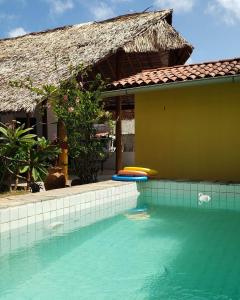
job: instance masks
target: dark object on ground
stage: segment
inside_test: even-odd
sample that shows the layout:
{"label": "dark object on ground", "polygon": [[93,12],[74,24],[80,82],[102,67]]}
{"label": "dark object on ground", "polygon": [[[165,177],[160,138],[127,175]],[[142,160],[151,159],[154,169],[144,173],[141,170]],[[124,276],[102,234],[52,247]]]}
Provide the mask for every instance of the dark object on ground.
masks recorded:
{"label": "dark object on ground", "polygon": [[81,179],[80,178],[76,178],[72,180],[71,185],[71,186],[75,186],[83,184]]}
{"label": "dark object on ground", "polygon": [[32,193],[35,193],[40,192],[41,187],[40,184],[33,182],[31,184],[30,182],[30,186],[29,184]]}

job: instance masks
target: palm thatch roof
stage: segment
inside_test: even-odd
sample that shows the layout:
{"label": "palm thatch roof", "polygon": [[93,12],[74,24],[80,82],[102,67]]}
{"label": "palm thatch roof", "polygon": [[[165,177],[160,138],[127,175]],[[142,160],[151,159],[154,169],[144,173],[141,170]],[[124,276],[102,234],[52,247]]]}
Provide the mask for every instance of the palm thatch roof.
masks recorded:
{"label": "palm thatch roof", "polygon": [[192,51],[192,46],[183,38],[179,34],[171,25],[172,10],[165,10],[163,11],[131,14],[100,22],[95,22],[63,27],[36,33],[32,33],[19,37],[0,40],[0,111],[4,112],[11,111],[22,111],[30,112],[34,110],[39,101],[34,94],[23,88],[20,89],[9,86],[9,81],[18,80],[23,80],[30,77],[36,86],[40,86],[44,84],[55,84],[61,79],[67,78],[68,74],[68,65],[77,65],[82,64],[85,66],[95,65],[114,54],[120,49],[130,53],[137,52],[156,52],[162,50],[179,50],[184,61],[189,57]]}

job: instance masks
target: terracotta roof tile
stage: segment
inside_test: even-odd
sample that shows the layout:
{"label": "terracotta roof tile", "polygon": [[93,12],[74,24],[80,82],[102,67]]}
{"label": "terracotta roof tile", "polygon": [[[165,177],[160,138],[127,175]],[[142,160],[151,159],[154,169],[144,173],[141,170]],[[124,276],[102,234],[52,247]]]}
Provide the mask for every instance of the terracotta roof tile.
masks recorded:
{"label": "terracotta roof tile", "polygon": [[143,71],[139,73],[123,79],[116,81],[109,85],[110,90],[123,88],[130,87],[134,87],[146,85],[161,84],[172,82],[183,81],[188,81],[200,79],[205,78],[212,78],[224,76],[228,76],[240,74],[240,58],[234,58],[234,59],[211,62],[201,63],[197,64],[185,65],[170,67],[147,70],[143,70]]}

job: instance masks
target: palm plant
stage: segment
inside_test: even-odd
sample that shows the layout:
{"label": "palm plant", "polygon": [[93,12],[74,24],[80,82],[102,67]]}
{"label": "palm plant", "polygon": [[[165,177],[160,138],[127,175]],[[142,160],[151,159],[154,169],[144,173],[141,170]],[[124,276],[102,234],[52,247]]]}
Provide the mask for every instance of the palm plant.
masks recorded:
{"label": "palm plant", "polygon": [[[51,160],[55,159],[59,153],[59,148],[53,145],[43,137],[41,138],[36,138],[36,135],[29,133],[33,128],[24,128],[24,124],[17,127],[14,125],[18,124],[16,122],[8,126],[0,123],[0,152],[2,167],[3,165],[4,174],[9,174],[15,178],[15,188],[16,190],[19,178],[26,180],[28,187],[32,185],[39,180],[43,181],[45,176],[47,175],[47,169],[51,164]],[[24,172],[27,176],[23,176]]]}
{"label": "palm plant", "polygon": [[52,161],[57,157],[60,152],[60,149],[56,146],[51,144],[50,141],[46,140],[44,136],[40,138],[38,137],[34,144],[30,148],[28,154],[28,161],[23,165],[22,166],[20,170],[20,173],[24,173],[28,172],[30,177],[30,183],[31,183],[35,182],[39,180],[43,182],[48,172],[48,169]]}
{"label": "palm plant", "polygon": [[15,128],[18,122],[13,122],[9,126],[0,123],[0,150],[1,160],[3,167],[4,178],[8,174],[15,178],[15,188],[16,190],[19,178],[23,178],[19,175],[21,166],[27,159],[29,149],[33,146],[34,142],[35,134],[28,133],[33,129],[29,128],[24,129],[24,124]]}

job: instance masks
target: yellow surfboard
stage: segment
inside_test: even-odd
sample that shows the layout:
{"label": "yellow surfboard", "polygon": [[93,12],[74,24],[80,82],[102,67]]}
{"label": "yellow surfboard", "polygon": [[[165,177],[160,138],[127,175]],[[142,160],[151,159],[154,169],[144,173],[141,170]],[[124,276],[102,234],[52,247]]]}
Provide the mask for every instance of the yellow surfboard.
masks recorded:
{"label": "yellow surfboard", "polygon": [[124,167],[124,170],[135,171],[139,171],[147,173],[149,175],[153,176],[158,174],[158,170],[157,172],[156,170],[142,167],[129,166],[131,167]]}

